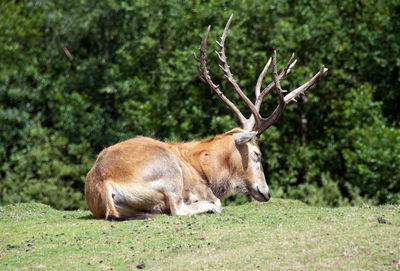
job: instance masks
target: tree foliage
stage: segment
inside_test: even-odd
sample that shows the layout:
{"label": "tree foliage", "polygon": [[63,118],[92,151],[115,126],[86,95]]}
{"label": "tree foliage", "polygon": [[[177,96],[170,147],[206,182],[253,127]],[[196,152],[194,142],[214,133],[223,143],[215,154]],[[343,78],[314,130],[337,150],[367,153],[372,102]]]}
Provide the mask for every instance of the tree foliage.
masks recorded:
{"label": "tree foliage", "polygon": [[[192,56],[197,51],[206,26],[213,25],[209,40],[209,68],[226,95],[246,113],[245,107],[232,92],[217,65],[218,61],[212,51],[216,46],[211,41],[218,38],[229,15],[235,13],[226,44],[228,59],[235,77],[250,98],[253,94],[256,78],[275,48],[278,53],[278,64],[281,69],[292,52],[296,52],[298,64],[282,84],[283,89],[292,89],[304,82],[324,64],[329,68],[328,74],[298,104],[290,105],[276,125],[265,132],[260,141],[265,172],[274,196],[297,198],[312,204],[331,205],[356,204],[360,202],[380,203],[399,203],[400,133],[399,127],[400,81],[400,5],[398,1],[289,1],[131,1],[8,1],[1,4],[0,21],[0,178],[0,203],[39,201],[64,209],[85,208],[83,193],[85,176],[99,151],[105,147],[138,134],[165,140],[185,140],[198,139],[221,133],[238,125],[234,117],[197,77],[197,65]],[[267,116],[277,104],[276,96],[270,94],[264,101],[262,113]]]}

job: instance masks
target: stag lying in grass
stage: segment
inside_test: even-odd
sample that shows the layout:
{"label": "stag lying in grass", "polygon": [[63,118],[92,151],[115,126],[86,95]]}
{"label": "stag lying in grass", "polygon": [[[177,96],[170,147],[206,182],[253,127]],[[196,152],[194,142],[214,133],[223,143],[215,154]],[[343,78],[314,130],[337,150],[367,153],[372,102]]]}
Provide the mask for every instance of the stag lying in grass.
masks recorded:
{"label": "stag lying in grass", "polygon": [[[201,44],[199,57],[194,57],[200,64],[199,68],[203,79],[219,97],[236,115],[241,123],[241,127],[205,140],[182,143],[161,142],[151,138],[139,136],[114,145],[103,150],[87,175],[85,190],[87,203],[94,216],[111,220],[120,220],[145,218],[152,214],[188,215],[208,212],[215,213],[222,213],[220,200],[233,192],[249,194],[256,200],[267,202],[270,198],[270,192],[266,182],[261,162],[261,153],[257,143],[260,135],[278,119],[288,103],[295,100],[315,83],[327,70],[323,65],[318,73],[302,86],[285,95],[280,83],[295,65],[294,54],[280,74],[277,73],[275,52],[272,59],[273,81],[261,91],[262,81],[271,63],[270,59],[259,76],[255,90],[256,99],[254,105],[240,88],[233,77],[225,55],[224,44],[231,21],[232,15],[227,23],[220,41],[217,43],[220,49],[217,53],[223,72],[235,91],[251,111],[250,118],[245,118],[235,105],[224,95],[212,80],[206,66],[206,46],[210,25],[206,31]],[[270,117],[264,118],[259,113],[264,96],[275,89],[280,102]]]}

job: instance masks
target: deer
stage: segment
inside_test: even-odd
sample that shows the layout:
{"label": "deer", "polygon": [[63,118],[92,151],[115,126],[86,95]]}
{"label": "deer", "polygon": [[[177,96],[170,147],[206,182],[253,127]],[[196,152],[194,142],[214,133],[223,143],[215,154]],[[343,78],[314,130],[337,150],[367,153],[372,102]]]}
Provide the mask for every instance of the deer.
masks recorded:
{"label": "deer", "polygon": [[[221,200],[233,193],[241,193],[249,195],[257,201],[266,202],[270,200],[271,196],[264,173],[261,161],[261,153],[258,143],[261,134],[276,122],[288,104],[303,95],[328,70],[324,66],[307,82],[287,94],[281,87],[281,82],[296,64],[293,53],[283,70],[278,74],[276,64],[276,50],[259,75],[255,88],[255,103],[251,102],[241,89],[233,77],[225,52],[225,42],[232,19],[233,13],[227,22],[220,40],[217,44],[220,50],[215,52],[221,63],[220,66],[227,80],[251,112],[247,119],[236,106],[222,92],[219,86],[213,82],[206,64],[206,51],[207,41],[211,26],[208,27],[201,42],[199,58],[195,52],[194,57],[199,64],[200,77],[220,99],[239,119],[241,126],[219,135],[199,141],[181,142],[163,142],[149,137],[139,136],[123,141],[102,150],[87,175],[85,186],[85,195],[88,207],[95,217],[113,221],[121,221],[133,219],[145,219],[157,214],[182,215],[191,215],[203,213],[222,213]],[[279,103],[271,115],[265,118],[259,114],[263,98],[273,90],[277,93]],[[272,81],[261,91],[262,82],[272,61]]]}

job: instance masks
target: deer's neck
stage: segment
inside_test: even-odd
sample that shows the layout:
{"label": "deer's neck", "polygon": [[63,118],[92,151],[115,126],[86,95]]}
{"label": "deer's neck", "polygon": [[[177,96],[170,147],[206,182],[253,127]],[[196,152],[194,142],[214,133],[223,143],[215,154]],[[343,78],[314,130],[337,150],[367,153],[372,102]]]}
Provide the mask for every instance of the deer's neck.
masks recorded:
{"label": "deer's neck", "polygon": [[195,141],[191,142],[174,144],[173,149],[172,149],[179,157],[183,161],[200,177],[202,182],[206,184],[213,191],[214,195],[221,199],[229,195],[232,189],[233,185],[230,177],[231,173],[224,154],[229,152],[227,149],[226,142],[218,140],[214,141],[210,139],[209,141]]}

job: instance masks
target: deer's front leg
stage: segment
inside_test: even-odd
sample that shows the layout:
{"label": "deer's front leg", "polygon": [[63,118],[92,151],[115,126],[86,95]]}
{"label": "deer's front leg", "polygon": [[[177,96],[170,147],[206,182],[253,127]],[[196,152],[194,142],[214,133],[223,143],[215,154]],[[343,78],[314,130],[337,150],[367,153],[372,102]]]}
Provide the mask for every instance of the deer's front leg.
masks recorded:
{"label": "deer's front leg", "polygon": [[208,201],[197,201],[189,204],[185,204],[181,196],[174,193],[166,193],[166,197],[168,201],[168,204],[170,208],[171,215],[190,215],[204,213],[221,213],[224,211],[220,207],[220,202],[216,203],[218,204]]}

